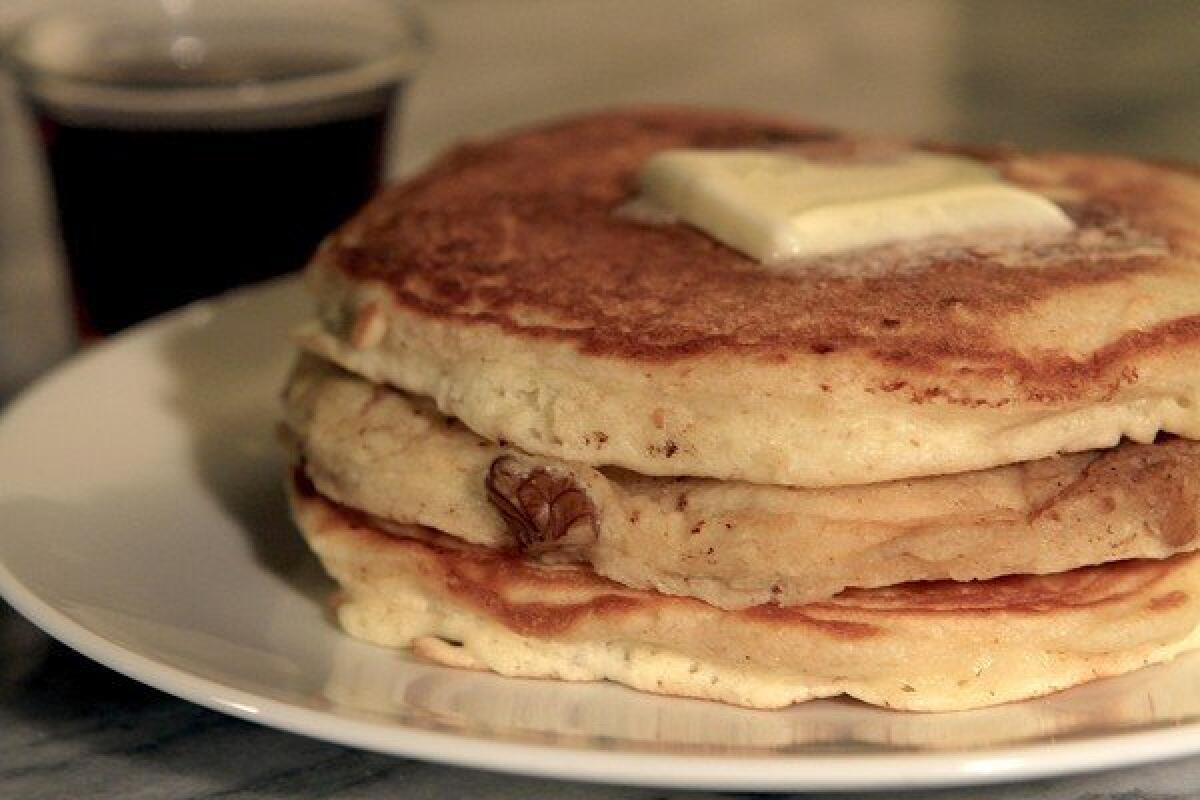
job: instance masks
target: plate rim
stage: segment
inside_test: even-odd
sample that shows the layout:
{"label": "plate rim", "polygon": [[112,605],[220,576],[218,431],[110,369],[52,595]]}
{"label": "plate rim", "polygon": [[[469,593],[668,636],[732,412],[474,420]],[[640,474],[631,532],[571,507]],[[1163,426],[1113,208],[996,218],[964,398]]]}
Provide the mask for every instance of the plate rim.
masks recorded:
{"label": "plate rim", "polygon": [[[798,791],[940,788],[972,786],[1055,777],[1155,763],[1200,753],[1200,721],[1179,723],[1167,727],[1099,735],[1066,741],[995,746],[973,750],[829,755],[786,754],[763,756],[638,752],[590,749],[576,746],[507,741],[475,735],[426,730],[399,722],[374,721],[296,705],[222,683],[110,640],[39,595],[0,560],[0,596],[44,633],[88,658],[134,680],[210,710],[294,734],[379,753],[501,773],[569,781],[679,789]],[[217,306],[230,302],[266,302],[271,294],[292,289],[295,278],[283,278],[230,292],[156,317],[71,356],[26,387],[0,411],[0,446],[25,409],[82,365],[107,353],[175,326],[203,321]]]}

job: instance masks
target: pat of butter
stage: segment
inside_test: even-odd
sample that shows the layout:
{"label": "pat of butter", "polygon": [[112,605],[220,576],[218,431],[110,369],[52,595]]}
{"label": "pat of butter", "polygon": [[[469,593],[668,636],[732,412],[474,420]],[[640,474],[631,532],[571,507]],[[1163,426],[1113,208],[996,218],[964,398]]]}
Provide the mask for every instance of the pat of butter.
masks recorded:
{"label": "pat of butter", "polygon": [[838,163],[818,162],[790,153],[744,150],[668,150],[650,157],[639,174],[643,197],[728,245],[763,262],[771,263],[939,236],[955,236],[987,230],[1050,234],[1071,229],[1074,224],[1051,200],[1002,181],[992,168],[967,158],[914,151],[883,162]]}

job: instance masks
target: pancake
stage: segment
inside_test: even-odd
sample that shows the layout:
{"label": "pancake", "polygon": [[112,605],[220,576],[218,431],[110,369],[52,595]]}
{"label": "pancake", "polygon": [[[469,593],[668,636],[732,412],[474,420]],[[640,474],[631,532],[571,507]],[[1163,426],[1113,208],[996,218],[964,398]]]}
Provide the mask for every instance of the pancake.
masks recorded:
{"label": "pancake", "polygon": [[728,609],[770,603],[790,605],[828,598],[847,587],[873,587],[929,579],[970,580],[1017,573],[1050,573],[1113,560],[1163,557],[1200,547],[1200,442],[1176,439],[1148,445],[1125,443],[1116,448],[967,473],[863,486],[807,489],[694,479],[655,478],[530,455],[482,439],[458,422],[440,415],[429,401],[375,385],[310,357],[299,361],[285,393],[286,420],[308,476],[326,497],[392,522],[421,524],[487,547],[518,551],[546,562],[579,562],[624,585],[697,598]]}
{"label": "pancake", "polygon": [[1124,436],[1149,444],[1160,430],[1200,439],[1200,180],[1183,169],[1111,156],[920,146],[970,155],[992,165],[1006,180],[1055,201],[1075,223],[1075,231],[1054,241],[942,240],[812,259],[786,271],[767,268],[692,228],[628,214],[639,168],[651,154],[672,147],[783,148],[816,158],[869,158],[879,144],[792,122],[741,114],[651,109],[618,111],[578,118],[455,149],[423,175],[386,190],[320,247],[308,271],[319,304],[318,319],[299,335],[304,346],[369,379],[433,398],[439,409],[491,441],[504,440],[531,454],[638,472],[815,487],[867,483],[972,470],[1114,445]]}
{"label": "pancake", "polygon": [[309,543],[343,590],[337,617],[349,633],[384,646],[411,647],[422,656],[450,666],[492,670],[505,675],[580,680],[607,679],[649,692],[704,698],[755,708],[778,708],[813,698],[847,694],[869,703],[899,709],[939,711],[975,708],[1039,695],[1166,660],[1200,644],[1200,556],[1189,554],[1158,561],[1125,561],[1043,577],[1013,577],[973,583],[934,582],[846,592],[829,601],[786,609],[771,605],[726,612],[696,600],[624,588],[581,566],[545,566],[413,526],[386,533],[362,515],[329,502],[300,480],[291,493],[295,516]]}

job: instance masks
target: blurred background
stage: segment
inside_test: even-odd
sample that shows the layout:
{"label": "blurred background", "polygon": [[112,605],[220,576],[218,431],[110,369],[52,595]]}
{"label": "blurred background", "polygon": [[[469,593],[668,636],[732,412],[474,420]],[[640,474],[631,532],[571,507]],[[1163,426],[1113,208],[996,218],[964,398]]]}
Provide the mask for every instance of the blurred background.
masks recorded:
{"label": "blurred background", "polygon": [[[1110,150],[1200,162],[1200,3],[1195,0],[856,0],[432,0],[423,5],[434,40],[433,55],[414,83],[392,138],[391,174],[406,174],[454,141],[554,115],[614,104],[650,101],[703,104],[768,110],[861,130],[1048,147]],[[44,170],[28,123],[7,84],[0,83],[0,402],[75,347]],[[22,0],[0,0],[0,27],[5,18]]]}

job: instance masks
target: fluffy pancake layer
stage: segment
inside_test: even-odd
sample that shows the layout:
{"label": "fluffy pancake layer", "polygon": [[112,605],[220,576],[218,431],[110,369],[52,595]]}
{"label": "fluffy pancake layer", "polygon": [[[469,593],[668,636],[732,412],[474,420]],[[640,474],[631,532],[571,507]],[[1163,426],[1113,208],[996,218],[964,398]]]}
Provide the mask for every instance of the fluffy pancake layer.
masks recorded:
{"label": "fluffy pancake layer", "polygon": [[1056,201],[1076,223],[1076,232],[1059,241],[1024,245],[980,240],[883,249],[816,260],[790,272],[771,271],[684,225],[647,222],[621,212],[632,197],[635,172],[650,154],[669,147],[784,147],[818,158],[854,159],[874,144],[806,126],[742,115],[660,110],[616,112],[573,120],[457,149],[421,177],[386,191],[322,246],[310,269],[321,319],[302,335],[305,346],[370,379],[433,398],[439,409],[488,439],[508,441],[529,453],[596,466],[619,466],[647,475],[688,475],[809,487],[857,484],[978,469],[1117,444],[1122,435],[1147,443],[1161,430],[1200,438],[1200,240],[1200,181],[1185,172],[1117,157],[973,152],[1016,184]]}
{"label": "fluffy pancake layer", "polygon": [[308,357],[299,362],[285,393],[286,421],[307,474],[324,496],[391,522],[429,526],[485,547],[522,552],[548,562],[580,562],[626,586],[694,597],[727,609],[770,603],[793,605],[831,597],[847,587],[877,587],[918,580],[972,580],[1019,573],[1042,574],[1129,558],[1162,558],[1200,546],[1200,443],[1180,439],[1075,455],[969,473],[854,487],[803,489],[687,478],[654,478],[529,455],[484,440],[420,399],[377,385]]}
{"label": "fluffy pancake layer", "polygon": [[792,608],[765,606],[727,612],[696,600],[625,588],[574,565],[546,566],[412,526],[385,532],[365,516],[327,501],[302,479],[292,487],[293,511],[310,545],[344,590],[338,617],[349,633],[386,646],[412,646],[419,654],[448,665],[492,670],[507,675],[582,680],[609,679],[651,692],[706,698],[752,707],[776,708],[816,697],[848,694],[873,704],[911,710],[959,710],[1026,698],[1166,660],[1200,644],[1200,555],[1183,555],[1160,561],[1127,561],[1043,577],[1015,577],[965,584],[939,582],[846,592],[829,601]]}

